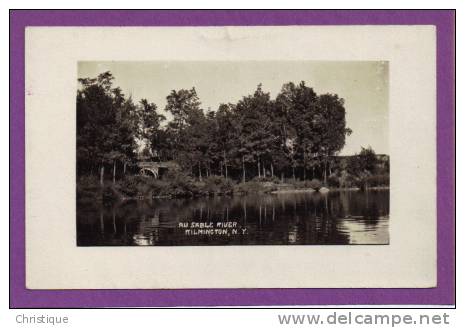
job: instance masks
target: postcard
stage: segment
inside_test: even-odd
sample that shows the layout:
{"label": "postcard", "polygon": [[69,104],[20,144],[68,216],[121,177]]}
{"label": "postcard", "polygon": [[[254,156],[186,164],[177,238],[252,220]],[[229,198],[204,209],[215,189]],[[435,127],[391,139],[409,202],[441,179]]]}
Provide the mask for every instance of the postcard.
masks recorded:
{"label": "postcard", "polygon": [[353,288],[436,287],[436,43],[434,26],[402,26],[136,27],[29,27],[26,32],[26,282],[30,289],[253,288]]}

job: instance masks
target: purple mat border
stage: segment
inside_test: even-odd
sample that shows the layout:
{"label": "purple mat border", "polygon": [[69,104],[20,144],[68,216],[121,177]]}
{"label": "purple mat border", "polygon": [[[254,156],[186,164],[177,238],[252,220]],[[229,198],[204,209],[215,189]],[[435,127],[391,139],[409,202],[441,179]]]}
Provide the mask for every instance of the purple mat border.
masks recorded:
{"label": "purple mat border", "polygon": [[[10,308],[58,308],[113,307],[199,306],[308,305],[401,305],[455,305],[455,99],[455,12],[451,10],[232,10],[184,10],[152,11],[130,10],[12,10],[10,14]],[[25,142],[24,40],[25,26],[216,26],[229,25],[233,26],[272,25],[417,25],[435,25],[437,29],[437,148],[438,284],[437,288],[421,289],[211,289],[165,290],[30,290],[25,288]]]}

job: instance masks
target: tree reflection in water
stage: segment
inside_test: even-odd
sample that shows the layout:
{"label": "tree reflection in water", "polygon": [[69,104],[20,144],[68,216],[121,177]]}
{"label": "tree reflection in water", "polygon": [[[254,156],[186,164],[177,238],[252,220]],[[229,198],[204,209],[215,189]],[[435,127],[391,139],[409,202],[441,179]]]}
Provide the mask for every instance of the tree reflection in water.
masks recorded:
{"label": "tree reflection in water", "polygon": [[[92,203],[79,203],[77,207],[77,241],[79,246],[184,245],[319,245],[342,244],[389,244],[389,190],[371,190],[367,192],[355,191],[337,191],[325,194],[317,193],[295,193],[272,195],[255,195],[190,199],[160,199],[148,201],[129,201],[107,207]],[[240,233],[233,235],[216,234],[202,235],[187,235],[184,228],[179,227],[180,222],[190,224],[194,222],[236,222],[238,227],[246,229],[246,233]]]}

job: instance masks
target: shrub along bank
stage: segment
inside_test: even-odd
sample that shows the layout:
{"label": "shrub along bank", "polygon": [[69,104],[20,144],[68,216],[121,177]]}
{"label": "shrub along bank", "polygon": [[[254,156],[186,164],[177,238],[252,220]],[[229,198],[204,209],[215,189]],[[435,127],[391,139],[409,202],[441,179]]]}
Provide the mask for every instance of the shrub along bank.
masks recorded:
{"label": "shrub along bank", "polygon": [[96,177],[83,177],[78,180],[77,187],[77,198],[81,201],[91,201],[98,200],[109,201],[129,199],[174,198],[185,198],[218,195],[245,194],[270,193],[279,190],[313,190],[317,191],[323,187],[334,189],[359,188],[360,189],[389,186],[389,176],[370,176],[364,179],[347,179],[343,180],[330,177],[326,186],[318,179],[307,180],[303,181],[290,179],[282,181],[275,177],[258,177],[246,182],[237,182],[222,176],[210,176],[202,179],[201,181],[181,172],[168,174],[162,179],[154,179],[153,177],[137,175],[129,175],[114,183],[108,181],[102,186]]}

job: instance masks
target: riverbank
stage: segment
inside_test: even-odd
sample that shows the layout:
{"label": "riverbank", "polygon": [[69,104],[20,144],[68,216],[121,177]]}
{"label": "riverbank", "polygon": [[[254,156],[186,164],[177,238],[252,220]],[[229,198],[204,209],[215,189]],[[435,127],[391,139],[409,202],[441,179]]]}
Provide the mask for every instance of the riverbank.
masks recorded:
{"label": "riverbank", "polygon": [[[126,177],[114,183],[106,181],[102,186],[97,179],[92,177],[82,177],[77,182],[77,199],[83,201],[100,201],[107,202],[137,199],[175,198],[187,198],[211,196],[226,195],[267,194],[308,193],[318,192],[325,193],[331,191],[360,190],[360,187],[341,187],[327,186],[317,179],[305,181],[295,180],[287,180],[283,182],[276,178],[256,178],[246,182],[238,182],[219,176],[210,176],[199,181],[187,175],[177,174],[161,180],[155,179],[151,177],[135,175]],[[368,186],[367,189],[376,190],[389,189],[389,186]]]}

